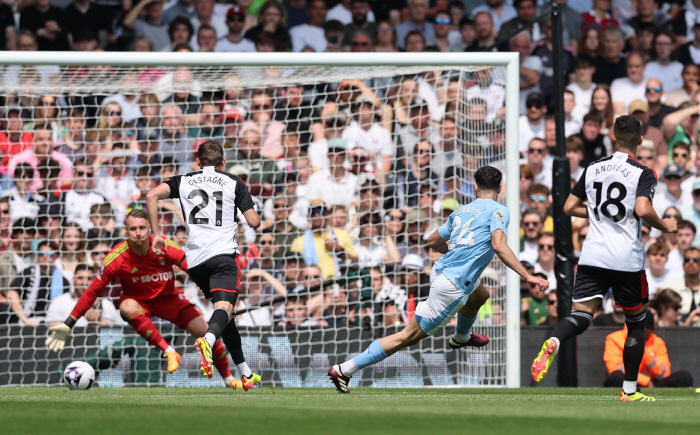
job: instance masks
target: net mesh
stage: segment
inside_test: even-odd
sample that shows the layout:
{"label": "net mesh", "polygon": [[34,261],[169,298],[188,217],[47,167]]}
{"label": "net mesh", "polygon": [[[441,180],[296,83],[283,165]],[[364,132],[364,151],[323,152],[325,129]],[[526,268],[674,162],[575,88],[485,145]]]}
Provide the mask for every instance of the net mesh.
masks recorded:
{"label": "net mesh", "polygon": [[[163,336],[183,355],[180,371],[167,373],[160,351],[138,336],[121,318],[118,309],[121,289],[130,283],[116,280],[73,331],[64,351],[57,355],[44,346],[48,326],[65,319],[113,246],[127,238],[123,219],[130,209],[145,207],[145,194],[170,176],[196,170],[196,148],[209,138],[224,144],[227,170],[245,180],[264,221],[258,232],[243,224],[238,238],[244,267],[237,310],[249,310],[237,316],[248,364],[263,375],[263,384],[297,387],[327,386],[326,369],[362,351],[373,339],[396,331],[412,317],[416,303],[427,298],[432,265],[441,255],[426,248],[426,240],[458,205],[474,200],[473,175],[479,167],[489,164],[505,172],[504,117],[505,84],[503,68],[446,66],[424,67],[130,67],[126,66],[74,67],[9,65],[2,67],[0,94],[5,103],[0,134],[1,165],[0,276],[0,385],[61,383],[62,368],[75,359],[85,359],[99,370],[99,384],[107,388],[126,385],[223,386],[218,373],[211,381],[200,376],[192,337],[165,319],[153,319]],[[354,376],[352,385],[385,387],[505,385],[505,267],[496,258],[481,277],[491,297],[480,312],[473,331],[489,335],[492,344],[477,351],[448,351],[447,342],[454,324],[424,342]],[[183,247],[187,239],[179,203],[160,201],[160,217],[166,235]],[[331,241],[317,246],[314,258],[304,240],[312,229],[308,213],[320,199],[325,207],[323,238]],[[175,283],[208,320],[213,308],[184,272],[175,267]],[[276,303],[256,308],[275,297]]]}

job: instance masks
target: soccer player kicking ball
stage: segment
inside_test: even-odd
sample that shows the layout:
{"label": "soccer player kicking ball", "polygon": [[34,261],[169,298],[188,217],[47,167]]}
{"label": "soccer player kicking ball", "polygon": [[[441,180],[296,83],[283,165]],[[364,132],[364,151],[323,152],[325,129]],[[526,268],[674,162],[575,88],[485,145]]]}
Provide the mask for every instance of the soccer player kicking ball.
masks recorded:
{"label": "soccer player kicking ball", "polygon": [[509,214],[506,208],[496,201],[501,189],[502,173],[497,169],[486,165],[475,173],[477,200],[455,210],[448,219],[428,240],[428,246],[445,255],[435,263],[431,275],[431,285],[428,299],[416,305],[415,315],[401,332],[375,341],[361,354],[339,365],[334,365],[327,373],[339,393],[349,393],[348,387],[351,377],[355,372],[385,359],[399,350],[412,345],[440,330],[457,314],[457,324],[455,334],[449,341],[450,348],[454,349],[485,346],[489,340],[485,336],[469,332],[475,320],[479,309],[488,299],[488,292],[480,282],[479,276],[492,260],[495,253],[509,267],[515,271],[529,283],[537,285],[542,292],[550,286],[546,280],[530,275],[520,263],[506,242],[506,229],[509,223]]}
{"label": "soccer player kicking ball", "polygon": [[236,240],[237,225],[236,216],[240,209],[248,224],[255,228],[260,227],[260,220],[249,192],[242,180],[222,170],[225,161],[221,144],[210,139],[199,146],[197,153],[197,164],[202,170],[182,175],[174,176],[147,194],[147,207],[154,235],[152,248],[156,256],[166,255],[170,248],[160,236],[161,232],[159,223],[157,201],[168,198],[179,199],[186,220],[188,239],[185,249],[187,255],[190,276],[207,298],[213,300],[215,309],[209,321],[209,327],[204,335],[196,340],[196,348],[201,358],[201,371],[211,379],[213,358],[212,349],[220,336],[223,340],[240,372],[243,389],[247,391],[261,381],[261,377],[253,373],[245,361],[242,349],[240,334],[231,315],[237,299],[240,282],[240,268],[236,257],[239,253]]}
{"label": "soccer player kicking ball", "polygon": [[[64,323],[48,328],[53,333],[46,339],[46,345],[53,351],[58,352],[64,348],[66,338],[79,318],[85,314],[115,277],[119,277],[122,285],[119,307],[121,315],[142,337],[162,351],[168,361],[167,370],[171,373],[177,370],[182,358],[164,339],[149,317],[156,316],[167,320],[196,337],[201,336],[207,329],[207,323],[199,312],[174,285],[173,264],[186,271],[188,267],[185,254],[176,243],[166,240],[168,248],[165,256],[159,258],[153,254],[151,247],[153,238],[149,234],[150,229],[147,213],[141,209],[134,209],[126,216],[126,230],[127,240],[118,244],[107,256],[100,271],[93,282],[80,298],[74,309]],[[242,383],[231,375],[224,346],[218,341],[214,348],[216,366],[228,387],[242,388]]]}
{"label": "soccer player kicking ball", "polygon": [[643,222],[664,232],[677,232],[677,221],[672,218],[661,220],[653,209],[652,202],[657,182],[655,173],[635,160],[637,147],[642,141],[640,121],[634,116],[620,116],[615,121],[612,139],[615,153],[588,166],[571,192],[563,209],[568,215],[590,219],[589,232],[583,245],[574,286],[571,315],[561,320],[555,327],[551,337],[546,341],[531,367],[533,380],[540,382],[545,376],[562,342],[584,332],[590,324],[595,310],[607,291],[612,288],[616,305],[624,310],[628,332],[623,351],[624,381],[620,397],[621,401],[655,401],[655,398],[644,395],[637,388],[638,371],[645,352],[645,319],[648,300],[648,287],[644,266],[644,249],[641,242],[641,227]]}

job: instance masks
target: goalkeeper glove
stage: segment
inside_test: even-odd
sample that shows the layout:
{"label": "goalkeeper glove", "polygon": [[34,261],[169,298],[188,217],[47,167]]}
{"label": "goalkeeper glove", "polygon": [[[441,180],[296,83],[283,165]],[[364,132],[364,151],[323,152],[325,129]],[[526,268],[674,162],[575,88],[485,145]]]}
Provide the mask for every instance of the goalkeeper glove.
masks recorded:
{"label": "goalkeeper glove", "polygon": [[45,344],[52,351],[57,353],[64,349],[66,339],[70,333],[71,327],[75,324],[76,320],[70,317],[65,322],[58,325],[51,326],[48,331],[51,331],[51,335],[46,339]]}

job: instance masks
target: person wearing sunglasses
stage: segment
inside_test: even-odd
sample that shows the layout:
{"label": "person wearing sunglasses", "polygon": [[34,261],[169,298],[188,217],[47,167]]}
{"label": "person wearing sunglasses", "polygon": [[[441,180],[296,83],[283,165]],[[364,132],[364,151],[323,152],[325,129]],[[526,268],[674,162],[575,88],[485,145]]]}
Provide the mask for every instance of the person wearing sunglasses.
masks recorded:
{"label": "person wearing sunglasses", "polygon": [[545,123],[544,115],[548,112],[545,103],[545,98],[543,94],[536,92],[527,96],[525,105],[526,109],[525,115],[520,116],[519,121],[519,148],[522,153],[528,152],[528,147],[532,139],[537,138],[544,139]]}
{"label": "person wearing sunglasses", "polygon": [[528,208],[534,208],[539,212],[541,216],[544,216],[544,222],[542,230],[544,232],[553,232],[553,221],[549,210],[551,203],[551,192],[549,188],[542,184],[532,184],[527,192],[527,202]]}
{"label": "person wearing sunglasses", "polygon": [[434,21],[435,39],[435,45],[439,48],[441,52],[446,52],[450,51],[451,41],[459,42],[461,39],[458,32],[454,28],[449,12],[445,10],[440,10],[435,15]]}
{"label": "person wearing sunglasses", "polygon": [[[691,247],[684,252],[683,259],[683,266],[684,276],[660,283],[658,289],[669,289],[675,291],[680,296],[680,300],[674,302],[673,306],[678,308],[681,322],[685,321],[689,314],[700,307],[700,248]],[[663,317],[664,312],[662,307],[661,317]],[[657,299],[661,296],[658,291]]]}
{"label": "person wearing sunglasses", "polygon": [[9,320],[10,323],[19,323],[26,326],[38,326],[46,317],[50,301],[56,298],[70,289],[70,283],[62,275],[61,270],[54,266],[54,262],[58,259],[58,247],[53,241],[43,240],[36,246],[36,262],[19,273],[11,283],[6,295],[9,301],[12,313]]}
{"label": "person wearing sunglasses", "polygon": [[246,21],[246,13],[245,9],[233,4],[228,10],[226,17],[226,24],[228,28],[228,33],[223,37],[219,39],[214,49],[214,52],[256,52],[255,45],[250,39],[244,38],[244,32]]}
{"label": "person wearing sunglasses", "polygon": [[[539,326],[545,324],[548,319],[548,314],[547,295],[546,295],[538,289],[537,285],[528,283],[528,290],[529,294],[521,299],[521,325]],[[531,275],[544,279],[548,279],[547,275],[541,272],[535,272]],[[548,294],[556,294],[556,292],[551,292]]]}
{"label": "person wearing sunglasses", "polygon": [[536,208],[529,208],[521,214],[521,246],[519,258],[522,261],[526,261],[531,264],[535,264],[538,257],[538,240],[543,227],[543,216]]}
{"label": "person wearing sunglasses", "polygon": [[539,236],[537,249],[538,257],[537,261],[535,264],[535,273],[544,273],[548,278],[549,284],[550,282],[549,288],[555,291],[557,287],[556,276],[554,272],[554,262],[556,257],[554,249],[554,234],[549,232],[544,232]]}
{"label": "person wearing sunglasses", "polygon": [[527,157],[528,165],[532,171],[534,176],[534,183],[542,184],[551,189],[552,183],[552,170],[553,158],[550,156],[544,140],[538,137],[535,137],[529,141],[527,152]]}

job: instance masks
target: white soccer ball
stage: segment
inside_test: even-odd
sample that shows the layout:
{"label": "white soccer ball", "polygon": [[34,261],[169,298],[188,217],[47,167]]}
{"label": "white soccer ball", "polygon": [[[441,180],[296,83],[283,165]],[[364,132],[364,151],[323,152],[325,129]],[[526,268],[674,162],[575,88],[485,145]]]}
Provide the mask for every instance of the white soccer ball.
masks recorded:
{"label": "white soccer ball", "polygon": [[65,368],[64,373],[64,381],[69,388],[73,390],[89,390],[95,381],[95,372],[92,366],[85,362],[81,361],[74,361]]}

